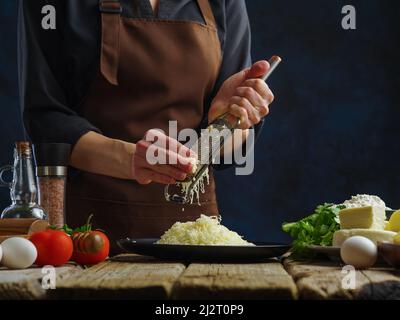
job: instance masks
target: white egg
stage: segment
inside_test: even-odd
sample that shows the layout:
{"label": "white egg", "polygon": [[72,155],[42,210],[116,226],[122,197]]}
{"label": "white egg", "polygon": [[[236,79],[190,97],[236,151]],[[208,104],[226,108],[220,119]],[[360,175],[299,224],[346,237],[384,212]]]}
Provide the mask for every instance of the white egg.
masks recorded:
{"label": "white egg", "polygon": [[358,269],[368,268],[374,265],[377,259],[378,254],[377,247],[374,242],[369,239],[365,237],[359,236],[354,236],[349,238],[344,241],[341,247],[340,253],[342,259],[346,264],[351,265]]}
{"label": "white egg", "polygon": [[12,269],[22,269],[30,267],[35,261],[37,257],[37,252],[36,248],[33,243],[28,240],[24,238],[17,237],[9,238],[2,242],[1,247],[2,245],[3,257],[1,263],[6,267]]}

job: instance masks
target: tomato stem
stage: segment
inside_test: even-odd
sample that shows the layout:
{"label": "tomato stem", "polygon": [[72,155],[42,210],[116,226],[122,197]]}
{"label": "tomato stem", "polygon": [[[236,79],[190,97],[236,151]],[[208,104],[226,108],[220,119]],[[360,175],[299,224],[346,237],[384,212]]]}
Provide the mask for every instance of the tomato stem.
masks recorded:
{"label": "tomato stem", "polygon": [[93,217],[93,214],[90,214],[87,220],[85,227],[86,227],[86,231],[91,231],[92,229],[92,225],[91,221]]}

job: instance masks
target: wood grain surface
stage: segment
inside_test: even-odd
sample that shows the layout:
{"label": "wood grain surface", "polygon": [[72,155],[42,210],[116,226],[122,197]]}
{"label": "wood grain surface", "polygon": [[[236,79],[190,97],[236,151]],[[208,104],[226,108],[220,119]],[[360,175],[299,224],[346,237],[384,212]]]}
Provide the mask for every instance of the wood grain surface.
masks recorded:
{"label": "wood grain surface", "polygon": [[349,274],[342,271],[343,265],[326,260],[313,262],[301,262],[285,259],[284,264],[286,269],[296,282],[300,299],[391,299],[400,297],[400,276],[399,271],[386,267],[383,268],[375,267],[368,270],[354,270],[355,279],[354,288],[347,288],[345,277]]}
{"label": "wood grain surface", "polygon": [[[0,268],[0,300],[13,299],[23,299],[25,300],[42,299],[46,298],[48,290],[43,289],[42,284],[42,280],[45,274],[42,272],[42,268],[31,268],[23,270],[8,270],[4,268]],[[73,265],[66,265],[66,266],[55,268],[56,275],[58,279],[62,279],[67,276],[80,271],[80,268]]]}
{"label": "wood grain surface", "polygon": [[163,262],[152,258],[134,255],[120,255],[110,260],[86,269],[72,265],[56,268],[57,280],[55,290],[44,290],[41,285],[43,275],[40,268],[32,268],[25,270],[14,270],[0,269],[0,299],[197,299],[333,299],[400,299],[400,271],[384,265],[365,270],[355,270],[355,287],[348,289],[343,287],[342,282],[347,273],[342,273],[342,265],[326,260],[307,262],[302,262],[285,259],[282,264],[277,260],[271,260],[261,263],[235,264],[206,264],[196,263],[187,265],[177,262]]}
{"label": "wood grain surface", "polygon": [[56,289],[49,298],[74,299],[165,299],[169,297],[174,284],[186,267],[182,263],[164,262],[158,262],[152,258],[130,255],[118,257],[112,261],[107,261],[94,266],[59,282]]}
{"label": "wood grain surface", "polygon": [[297,297],[297,290],[294,282],[278,261],[272,261],[268,263],[240,264],[191,264],[178,280],[175,286],[172,297],[176,299],[293,299]]}

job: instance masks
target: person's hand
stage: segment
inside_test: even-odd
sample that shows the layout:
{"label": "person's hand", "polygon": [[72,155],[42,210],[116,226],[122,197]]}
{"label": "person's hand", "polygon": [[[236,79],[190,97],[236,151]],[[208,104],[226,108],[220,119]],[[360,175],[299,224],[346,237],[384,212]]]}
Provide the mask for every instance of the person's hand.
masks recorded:
{"label": "person's hand", "polygon": [[[188,173],[192,172],[193,160],[197,156],[194,152],[174,139],[157,130],[149,130],[145,135],[142,140],[136,143],[136,149],[133,155],[132,164],[132,176],[141,184],[148,184],[152,182],[164,184],[173,184],[177,181],[184,180]],[[162,163],[154,163],[155,157],[164,160]]]}
{"label": "person's hand", "polygon": [[235,122],[235,119],[240,119],[240,124],[238,128],[243,129],[247,129],[260,122],[262,118],[266,116],[269,112],[269,106],[274,99],[274,95],[265,82],[260,78],[267,72],[270,67],[268,62],[263,60],[255,63],[251,67],[233,75],[224,82],[212,103],[208,115],[208,121],[211,122],[221,115],[227,112],[231,115],[232,121]]}

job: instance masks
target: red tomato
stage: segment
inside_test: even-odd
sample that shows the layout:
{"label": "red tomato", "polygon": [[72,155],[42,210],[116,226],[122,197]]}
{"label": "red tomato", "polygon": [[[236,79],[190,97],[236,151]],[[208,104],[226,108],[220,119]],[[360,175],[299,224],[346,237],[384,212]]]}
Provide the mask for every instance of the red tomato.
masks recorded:
{"label": "red tomato", "polygon": [[50,265],[55,266],[59,266],[64,264],[69,261],[72,255],[73,251],[73,243],[71,237],[64,232],[63,231],[48,229],[49,230],[37,232],[32,234],[29,239],[35,246],[38,254],[35,263],[39,266]]}
{"label": "red tomato", "polygon": [[109,254],[110,244],[108,237],[104,233],[100,231],[89,231],[85,232],[74,233],[72,236],[74,246],[74,250],[72,260],[79,264],[86,265],[91,265],[96,264],[103,261],[107,258]]}

